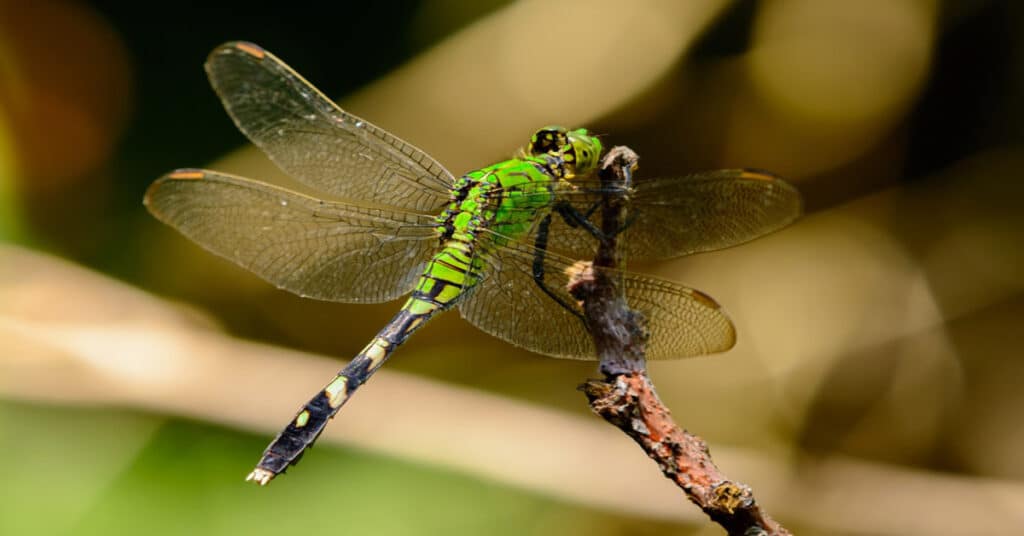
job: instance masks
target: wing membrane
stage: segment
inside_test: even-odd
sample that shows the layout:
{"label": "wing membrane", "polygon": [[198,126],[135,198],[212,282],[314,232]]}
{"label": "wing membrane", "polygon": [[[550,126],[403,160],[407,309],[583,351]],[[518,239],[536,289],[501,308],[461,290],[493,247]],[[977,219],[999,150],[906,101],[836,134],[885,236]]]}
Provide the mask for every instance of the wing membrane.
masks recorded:
{"label": "wing membrane", "polygon": [[[459,307],[463,317],[480,329],[505,341],[535,352],[555,357],[589,360],[597,359],[593,344],[581,320],[540,289],[532,277],[536,249],[520,242],[510,242],[490,249],[483,255],[488,266],[483,279]],[[656,360],[688,357],[725,351],[735,344],[735,333],[732,323],[715,301],[696,290],[668,281],[633,273],[616,271],[613,275],[622,281],[629,305],[645,314],[652,335],[647,347],[647,358]],[[569,278],[566,272],[575,261],[547,252],[543,261],[546,287],[577,313],[583,312],[566,290]]]}
{"label": "wing membrane", "polygon": [[283,170],[302,182],[318,190],[352,200],[363,200],[421,211],[434,211],[446,201],[449,188],[454,181],[451,173],[424,152],[364,120],[342,110],[298,74],[270,53],[251,43],[235,42],[223,45],[212,52],[207,60],[206,69],[212,85],[238,127]]}
{"label": "wing membrane", "polygon": [[[797,218],[802,210],[801,196],[795,188],[776,176],[760,171],[736,169],[714,171],[679,177],[638,181],[630,197],[629,214],[632,220],[619,243],[628,258],[656,260],[727,248],[747,242],[785,227]],[[551,225],[549,248],[570,257],[591,259],[597,242],[585,230],[571,227],[556,216]],[[601,185],[595,181],[573,181],[575,189],[559,191],[559,196],[584,213],[601,199]]]}
{"label": "wing membrane", "polygon": [[331,301],[373,303],[391,300],[411,291],[437,244],[431,217],[396,210],[322,201],[287,190],[242,178],[205,170],[178,170],[157,180],[147,191],[145,204],[153,215],[212,252],[224,257],[253,272],[274,285],[302,296]]}

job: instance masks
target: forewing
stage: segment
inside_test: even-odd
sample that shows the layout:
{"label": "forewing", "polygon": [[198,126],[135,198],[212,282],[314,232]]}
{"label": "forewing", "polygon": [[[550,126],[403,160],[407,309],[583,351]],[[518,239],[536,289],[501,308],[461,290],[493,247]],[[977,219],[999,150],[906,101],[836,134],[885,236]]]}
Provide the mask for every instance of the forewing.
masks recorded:
{"label": "forewing", "polygon": [[[519,242],[509,242],[505,245],[486,248],[484,277],[460,306],[462,316],[480,329],[503,340],[537,353],[562,358],[593,360],[597,358],[592,342],[580,317],[582,310],[566,289],[573,260],[547,252],[543,259],[545,285],[559,300],[554,299],[542,290],[532,276],[537,249]],[[735,344],[735,333],[732,323],[715,301],[699,291],[668,281],[628,272],[614,272],[609,274],[623,283],[629,306],[645,314],[652,336],[647,347],[647,358],[656,360],[688,357],[726,351]]]}
{"label": "forewing", "polygon": [[739,245],[780,229],[792,223],[802,212],[802,200],[798,191],[782,179],[762,171],[736,169],[715,171],[674,178],[665,178],[638,182],[632,199],[637,208],[636,219],[625,232],[623,242],[631,258],[667,258],[721,249]]}
{"label": "forewing", "polygon": [[270,53],[251,43],[231,42],[216,48],[207,59],[206,68],[210,81],[236,125],[282,169],[300,181],[318,190],[347,199],[368,201],[422,211],[434,211],[446,201],[453,177],[447,170],[422,151],[368,122],[342,110],[298,74]]}
{"label": "forewing", "polygon": [[410,291],[437,244],[431,217],[396,210],[322,201],[287,190],[242,178],[205,170],[177,170],[158,179],[146,193],[145,204],[153,215],[210,251],[224,257],[249,270],[278,287],[302,296],[329,301],[374,303],[392,300]]}
{"label": "forewing", "polygon": [[[780,178],[763,171],[735,169],[714,171],[681,177],[640,180],[635,185],[628,207],[629,225],[620,236],[619,246],[629,259],[664,259],[736,246],[780,229],[794,221],[802,211],[801,196],[795,188]],[[574,258],[591,258],[597,241],[584,230],[572,227],[556,217],[551,226],[549,248]],[[600,185],[593,181],[577,181],[576,189],[560,192],[561,197],[583,213],[600,200]],[[591,221],[598,223],[598,216],[592,216]]]}

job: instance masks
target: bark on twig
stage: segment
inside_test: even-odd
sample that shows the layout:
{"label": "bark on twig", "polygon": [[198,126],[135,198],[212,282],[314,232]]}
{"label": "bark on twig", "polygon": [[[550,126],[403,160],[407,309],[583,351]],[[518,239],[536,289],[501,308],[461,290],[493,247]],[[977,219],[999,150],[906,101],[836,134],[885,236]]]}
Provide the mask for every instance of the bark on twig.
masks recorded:
{"label": "bark on twig", "polygon": [[592,410],[636,441],[661,469],[664,475],[683,489],[688,498],[731,535],[786,535],[790,533],[766,514],[757,503],[750,488],[723,475],[712,461],[707,445],[702,439],[678,427],[656,393],[645,367],[646,328],[641,314],[629,308],[620,286],[611,272],[601,268],[617,269],[620,265],[616,236],[625,223],[632,173],[638,160],[636,153],[625,147],[615,147],[606,155],[599,172],[605,194],[602,206],[601,229],[604,235],[592,264],[579,266],[570,285],[570,292],[583,303],[584,314],[597,350],[604,379],[588,381],[580,387],[588,398]]}

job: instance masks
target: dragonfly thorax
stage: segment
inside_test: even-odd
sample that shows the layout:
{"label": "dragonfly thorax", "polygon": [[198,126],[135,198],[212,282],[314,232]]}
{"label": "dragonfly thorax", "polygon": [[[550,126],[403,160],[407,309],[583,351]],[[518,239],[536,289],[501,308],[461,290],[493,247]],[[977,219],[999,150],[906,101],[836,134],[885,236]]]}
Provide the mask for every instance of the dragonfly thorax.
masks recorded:
{"label": "dragonfly thorax", "polygon": [[564,160],[558,156],[548,154],[539,156],[526,156],[509,160],[468,173],[456,181],[451,191],[449,203],[437,218],[439,235],[442,243],[452,239],[474,243],[483,231],[490,231],[488,240],[517,239],[529,233],[537,222],[550,211],[555,195],[555,188],[566,172]]}

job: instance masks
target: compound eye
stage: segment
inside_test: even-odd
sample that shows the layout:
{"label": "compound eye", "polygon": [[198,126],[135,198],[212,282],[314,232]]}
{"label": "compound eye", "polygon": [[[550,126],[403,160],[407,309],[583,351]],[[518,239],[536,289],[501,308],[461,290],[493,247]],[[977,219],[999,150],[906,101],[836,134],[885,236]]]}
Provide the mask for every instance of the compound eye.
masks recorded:
{"label": "compound eye", "polygon": [[529,150],[533,155],[537,155],[554,153],[560,151],[562,147],[568,143],[568,137],[564,127],[550,126],[538,130],[531,139]]}

